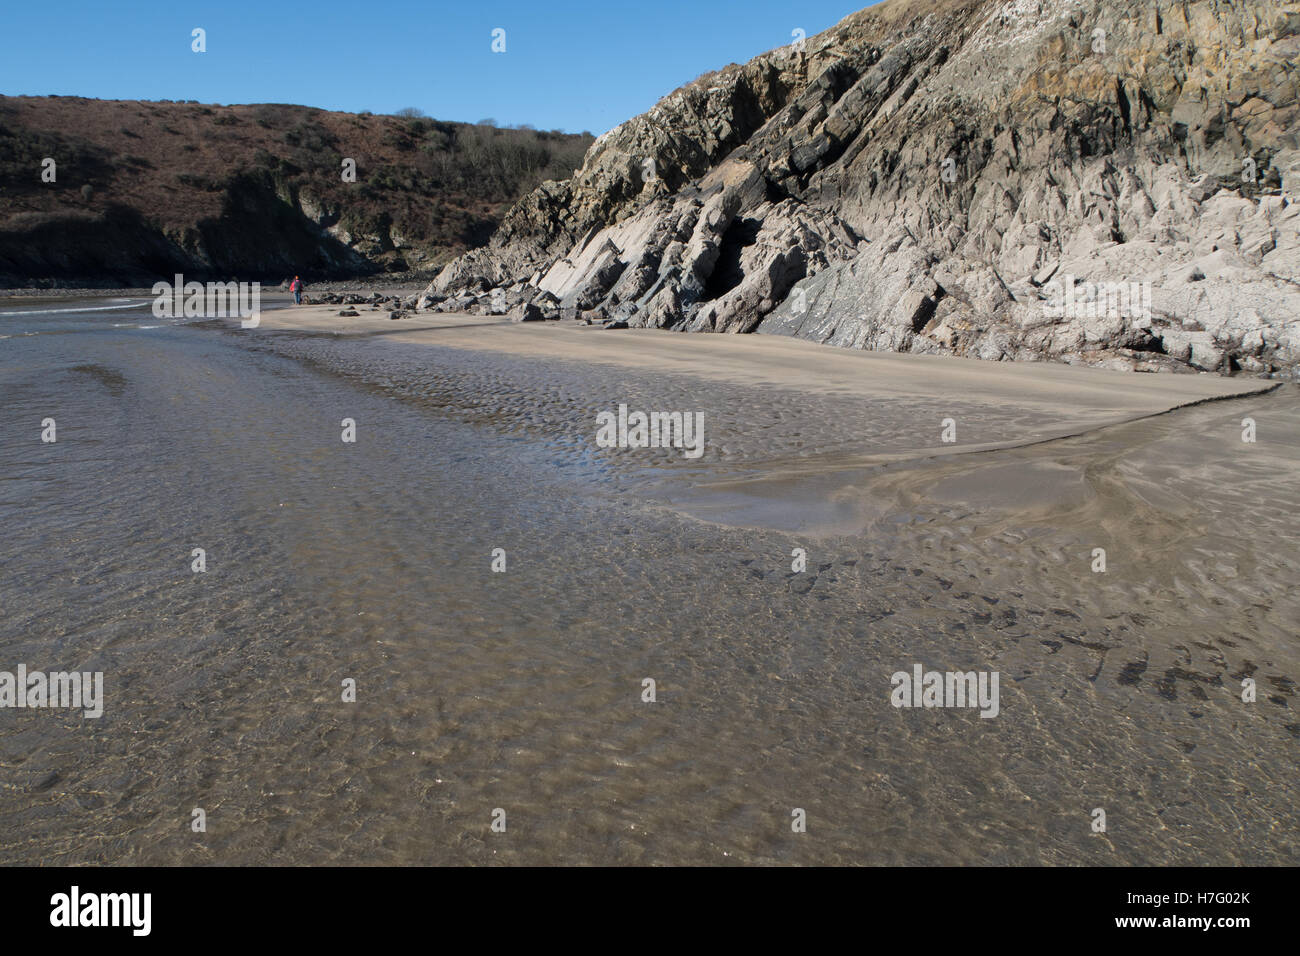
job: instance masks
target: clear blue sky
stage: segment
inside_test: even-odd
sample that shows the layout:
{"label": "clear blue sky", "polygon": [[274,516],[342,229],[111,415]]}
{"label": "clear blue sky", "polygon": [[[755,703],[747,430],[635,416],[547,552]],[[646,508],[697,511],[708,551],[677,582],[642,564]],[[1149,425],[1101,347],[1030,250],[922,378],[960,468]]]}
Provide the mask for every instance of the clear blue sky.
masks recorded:
{"label": "clear blue sky", "polygon": [[[695,76],[786,43],[797,27],[811,37],[872,0],[662,0],[653,3],[622,0],[316,0],[312,2],[233,0],[189,3],[176,0],[6,0],[0,28],[0,92],[15,95],[76,95],[99,98],[196,100],[207,103],[283,102],[340,110],[388,113],[412,105],[437,118],[473,122],[490,116],[502,124],[528,123],[543,129],[602,132],[649,108],[657,99]],[[206,29],[207,53],[191,52],[191,29]],[[492,29],[506,30],[506,53],[492,53]]]}

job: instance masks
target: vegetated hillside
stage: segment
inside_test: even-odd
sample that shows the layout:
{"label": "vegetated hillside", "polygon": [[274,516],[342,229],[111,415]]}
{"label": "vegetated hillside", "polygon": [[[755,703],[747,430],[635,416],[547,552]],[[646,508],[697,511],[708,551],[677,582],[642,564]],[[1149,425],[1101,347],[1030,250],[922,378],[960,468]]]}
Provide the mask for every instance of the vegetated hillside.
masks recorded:
{"label": "vegetated hillside", "polygon": [[886,0],[818,35],[700,78],[599,138],[572,179],[541,185],[509,211],[488,245],[450,262],[427,291],[434,307],[580,317],[591,322],[697,331],[785,334],[850,348],[1095,364],[1124,369],[1244,371],[1292,378],[1300,367],[1300,1],[1274,0]]}
{"label": "vegetated hillside", "polygon": [[[177,102],[104,101],[73,97],[0,97],[0,284],[139,283],[180,270],[195,277],[232,275],[277,279],[292,271],[318,278],[431,268],[485,241],[511,203],[546,179],[568,178],[593,140],[591,136],[438,121],[420,116],[356,115],[288,105],[211,106]],[[42,181],[45,159],[54,159],[55,182]],[[355,182],[344,181],[344,159],[355,160]]]}

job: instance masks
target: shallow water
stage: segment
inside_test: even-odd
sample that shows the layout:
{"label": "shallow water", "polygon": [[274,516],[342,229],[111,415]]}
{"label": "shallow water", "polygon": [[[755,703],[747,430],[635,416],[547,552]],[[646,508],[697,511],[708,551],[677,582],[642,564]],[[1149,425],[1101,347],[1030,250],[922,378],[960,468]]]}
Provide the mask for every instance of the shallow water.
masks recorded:
{"label": "shallow water", "polygon": [[[866,402],[477,352],[156,320],[146,311],[5,316],[31,307],[8,300],[0,312],[0,476],[0,668],[103,670],[108,688],[102,719],[60,710],[0,710],[0,861],[11,863],[1297,863],[1297,599],[1300,407],[1296,389],[1190,409],[1032,448],[910,460],[918,422],[953,413],[974,442],[1013,442],[1026,426],[1022,412],[966,402]],[[707,442],[703,459],[593,448],[594,412],[617,406],[705,411]],[[918,663],[938,669],[1000,672],[1000,714],[890,706],[890,674]],[[1242,446],[1239,420],[1257,418],[1260,442]],[[1258,702],[1240,701],[1241,677],[1258,680]],[[1092,548],[1107,548],[1107,573],[1091,572]],[[39,441],[45,417],[57,419],[58,442]],[[808,571],[791,571],[791,549],[807,549]],[[807,810],[807,833],[791,832],[792,809]],[[191,549],[206,549],[207,572],[191,572]],[[357,442],[341,442],[341,419],[357,421]],[[207,832],[191,832],[192,809],[206,810]],[[1107,810],[1107,833],[1091,832],[1096,807]],[[357,703],[341,701],[343,679],[356,680]],[[493,548],[506,549],[506,572],[491,571]],[[643,679],[656,680],[657,702],[642,702]],[[494,809],[505,810],[506,832],[490,831]]]}

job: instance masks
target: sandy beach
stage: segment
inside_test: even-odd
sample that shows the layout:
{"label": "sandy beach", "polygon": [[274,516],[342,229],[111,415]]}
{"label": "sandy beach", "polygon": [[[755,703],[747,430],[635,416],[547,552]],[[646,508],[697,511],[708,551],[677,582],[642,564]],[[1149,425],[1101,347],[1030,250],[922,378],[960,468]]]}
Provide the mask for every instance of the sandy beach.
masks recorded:
{"label": "sandy beach", "polygon": [[[1300,555],[1300,389],[1251,378],[1134,373],[846,352],[784,338],[616,331],[460,317],[340,318],[330,309],[269,310],[256,330],[223,320],[168,323],[110,301],[101,315],[73,302],[65,316],[15,314],[2,389],[15,414],[0,436],[13,555],[0,585],[10,657],[34,667],[70,662],[108,677],[102,719],[28,714],[0,732],[11,775],[0,804],[17,835],[0,858],[75,863],[756,863],[1283,864],[1298,860],[1295,773]],[[899,709],[891,704],[891,674],[917,667],[1001,675],[996,719],[965,708]],[[596,417],[620,406],[703,415],[703,453],[598,445]],[[30,422],[58,418],[58,444],[33,443]],[[207,809],[209,831],[196,841],[188,829],[188,807]],[[510,813],[510,836],[490,834],[485,823],[498,806]],[[791,839],[791,807],[808,810],[809,833]],[[357,680],[358,704],[339,702],[341,678]],[[191,572],[192,548],[206,549],[207,572]],[[1108,834],[1090,828],[1095,808],[1110,815]],[[339,441],[343,419],[356,423],[356,443]],[[645,679],[657,681],[657,702],[642,700]]]}
{"label": "sandy beach", "polygon": [[[831,348],[781,336],[686,335],[653,330],[607,330],[575,323],[513,323],[503,317],[416,315],[393,321],[382,311],[341,318],[336,307],[301,307],[264,312],[261,330],[325,334],[338,339],[401,344],[408,360],[418,362],[422,347],[494,353],[520,363],[523,380],[547,366],[618,368],[658,380],[666,390],[644,400],[659,408],[695,409],[701,389],[734,388],[736,401],[720,401],[706,415],[715,436],[698,466],[669,454],[655,455],[656,477],[685,476],[687,482],[641,484],[640,493],[700,518],[820,534],[859,532],[897,503],[877,501],[867,485],[884,492],[899,469],[955,456],[1030,446],[1205,403],[1275,392],[1276,382],[1205,374],[1139,374],[1045,363],[995,363],[959,358],[903,355]],[[1079,492],[1083,475],[1074,469],[1013,466],[983,459],[967,462],[963,482],[936,485],[936,493],[1015,505],[1065,500]],[[501,401],[496,421],[527,415],[532,428],[591,444],[573,404],[549,409],[543,387],[534,395]],[[616,388],[583,396],[592,416],[627,399]],[[430,354],[431,371],[448,364]],[[477,407],[494,400],[480,395],[471,402]],[[953,423],[945,441],[944,422]],[[892,468],[888,482],[880,469]]]}
{"label": "sandy beach", "polygon": [[340,317],[338,306],[304,306],[268,310],[262,314],[262,329],[328,332],[342,336],[385,337],[398,342],[493,351],[695,375],[713,381],[861,397],[899,397],[959,395],[983,402],[1014,405],[1039,412],[1052,423],[1045,428],[1093,427],[1205,400],[1269,389],[1273,384],[1250,378],[1227,378],[1211,374],[1137,374],[1048,363],[1016,363],[831,348],[779,335],[690,335],[646,329],[606,330],[573,322],[512,323],[507,317],[428,313],[390,320],[386,312],[360,307],[360,317]]}

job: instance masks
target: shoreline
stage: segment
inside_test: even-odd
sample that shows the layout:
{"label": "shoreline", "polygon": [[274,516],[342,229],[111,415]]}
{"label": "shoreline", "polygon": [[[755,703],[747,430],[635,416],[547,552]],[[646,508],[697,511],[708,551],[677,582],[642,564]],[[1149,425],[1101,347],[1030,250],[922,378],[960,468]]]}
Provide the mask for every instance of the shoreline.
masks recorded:
{"label": "shoreline", "polygon": [[[337,362],[379,343],[385,352],[368,361],[396,363],[417,382],[426,373],[449,379],[438,407],[475,415],[494,425],[527,418],[527,430],[544,439],[586,444],[593,439],[595,413],[646,393],[646,410],[706,411],[706,455],[696,462],[665,454],[604,453],[604,458],[645,501],[706,522],[822,537],[863,532],[929,497],[923,490],[948,473],[968,473],[963,481],[942,486],[942,494],[997,508],[1069,505],[1071,489],[1081,491],[1085,468],[1042,464],[1058,452],[1051,444],[1090,440],[1100,432],[1230,399],[1265,400],[1284,383],[1201,374],[1144,374],[1049,363],[992,363],[974,359],[837,349],[783,336],[693,335],[654,330],[610,330],[574,323],[512,323],[508,318],[439,313],[391,320],[386,311],[364,311],[356,318],[340,318],[334,306],[266,310],[257,333],[289,337],[284,348],[327,348]],[[447,349],[467,357],[452,364],[508,368],[509,399],[485,393],[481,376],[457,383]],[[583,381],[582,407],[546,404],[556,376]],[[955,425],[954,441],[943,440],[943,423]],[[1031,458],[1023,468],[1005,459]]]}
{"label": "shoreline", "polygon": [[363,311],[359,317],[338,317],[338,306],[309,306],[266,309],[260,328],[265,331],[316,333],[353,338],[382,338],[394,342],[506,353],[520,357],[588,362],[642,370],[679,373],[715,381],[863,397],[936,396],[948,389],[972,390],[982,401],[1009,401],[1074,417],[1082,410],[1083,420],[1111,424],[1210,400],[1266,393],[1285,384],[1276,380],[1223,376],[1212,373],[1137,373],[1051,362],[991,362],[963,357],[842,349],[784,336],[764,335],[691,334],[648,329],[605,330],[597,326],[558,322],[516,323],[505,317],[447,313],[418,314],[392,321],[383,311]]}
{"label": "shoreline", "polygon": [[[0,300],[19,298],[91,298],[136,297],[153,298],[152,286],[141,287],[80,285],[82,286],[37,286],[0,288]],[[355,292],[368,294],[376,291],[385,295],[407,295],[424,292],[433,276],[419,278],[398,276],[381,279],[322,280],[311,284],[307,289],[309,297],[314,290],[335,293]],[[264,292],[288,294],[287,284],[276,282],[261,283]],[[241,281],[220,279],[195,279],[202,282]],[[159,281],[172,281],[172,276],[159,277]]]}

